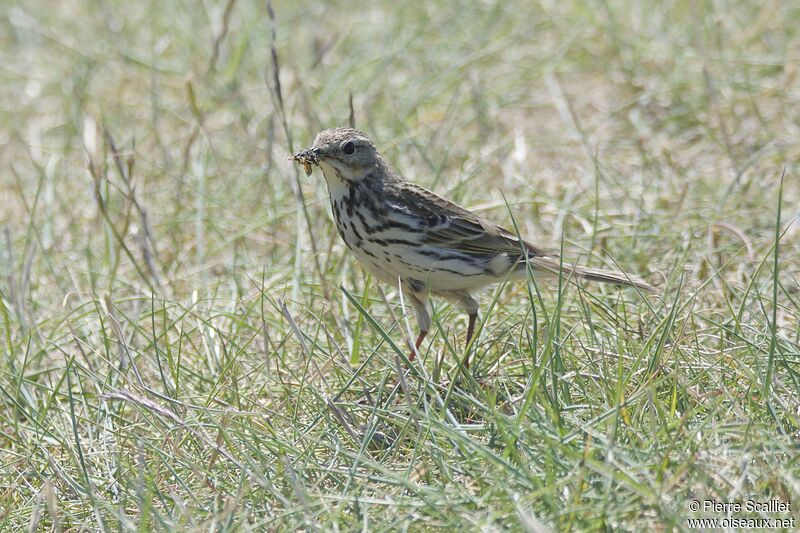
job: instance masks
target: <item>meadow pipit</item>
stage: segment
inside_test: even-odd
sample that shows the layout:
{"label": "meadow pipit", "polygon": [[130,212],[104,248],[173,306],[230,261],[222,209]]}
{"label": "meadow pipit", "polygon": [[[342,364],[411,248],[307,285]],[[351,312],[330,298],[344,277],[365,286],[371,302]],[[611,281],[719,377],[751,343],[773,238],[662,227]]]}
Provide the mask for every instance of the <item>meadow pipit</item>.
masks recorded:
{"label": "meadow pipit", "polygon": [[366,134],[350,128],[334,128],[319,132],[312,147],[293,156],[294,160],[303,164],[308,175],[316,164],[322,169],[327,185],[336,226],[340,235],[361,264],[378,279],[392,284],[400,279],[404,294],[415,310],[420,331],[408,359],[412,360],[432,325],[427,306],[428,294],[436,295],[461,306],[469,315],[466,343],[468,348],[473,335],[479,306],[470,293],[507,278],[516,279],[525,278],[528,264],[537,273],[558,274],[562,272],[588,280],[631,286],[650,292],[651,287],[640,279],[622,272],[593,269],[561,264],[558,255],[520,239],[516,235],[433,193],[405,180],[387,164]]}

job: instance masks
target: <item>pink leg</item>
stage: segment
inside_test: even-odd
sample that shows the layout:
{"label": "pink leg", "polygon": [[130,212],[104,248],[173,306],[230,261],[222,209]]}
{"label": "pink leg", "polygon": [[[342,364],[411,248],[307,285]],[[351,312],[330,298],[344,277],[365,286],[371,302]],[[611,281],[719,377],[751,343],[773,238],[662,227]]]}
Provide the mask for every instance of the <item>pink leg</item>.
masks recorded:
{"label": "pink leg", "polygon": [[415,349],[412,349],[408,357],[409,361],[413,361],[419,348],[422,343],[428,332],[426,331],[420,331],[420,332],[415,342]]}
{"label": "pink leg", "polygon": [[[469,347],[470,342],[472,339],[474,332],[475,325],[477,317],[477,313],[470,313],[469,316],[468,330],[467,333],[465,349]],[[468,357],[466,357],[464,363],[465,368],[469,368],[469,361]]]}

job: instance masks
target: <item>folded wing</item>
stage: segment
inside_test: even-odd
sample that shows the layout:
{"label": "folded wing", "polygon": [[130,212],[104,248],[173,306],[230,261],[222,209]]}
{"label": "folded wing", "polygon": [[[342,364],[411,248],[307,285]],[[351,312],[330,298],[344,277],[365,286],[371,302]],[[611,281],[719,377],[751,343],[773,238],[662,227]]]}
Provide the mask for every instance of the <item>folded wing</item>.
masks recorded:
{"label": "folded wing", "polygon": [[[464,253],[478,255],[524,255],[519,240],[516,235],[495,224],[484,220],[473,213],[425,189],[409,183],[402,183],[401,187],[394,187],[388,192],[386,200],[403,209],[419,221],[420,229],[424,231],[426,244]],[[526,249],[529,256],[552,256],[556,255],[523,240],[522,245]]]}

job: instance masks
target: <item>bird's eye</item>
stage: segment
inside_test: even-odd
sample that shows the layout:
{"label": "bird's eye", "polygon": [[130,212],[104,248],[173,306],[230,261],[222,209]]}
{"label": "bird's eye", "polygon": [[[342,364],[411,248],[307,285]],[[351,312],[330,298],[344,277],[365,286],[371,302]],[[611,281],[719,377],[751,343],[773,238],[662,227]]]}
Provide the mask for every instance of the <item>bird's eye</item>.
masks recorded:
{"label": "bird's eye", "polygon": [[342,150],[344,154],[348,155],[352,155],[355,151],[355,145],[352,141],[348,141],[342,146]]}

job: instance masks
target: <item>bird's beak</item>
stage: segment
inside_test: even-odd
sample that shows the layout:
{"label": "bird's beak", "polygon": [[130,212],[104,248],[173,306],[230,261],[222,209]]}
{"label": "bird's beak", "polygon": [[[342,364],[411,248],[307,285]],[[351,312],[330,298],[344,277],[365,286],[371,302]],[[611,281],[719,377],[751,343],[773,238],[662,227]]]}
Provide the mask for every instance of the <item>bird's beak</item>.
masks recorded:
{"label": "bird's beak", "polygon": [[320,153],[318,149],[314,148],[308,148],[310,149],[305,149],[299,152],[293,156],[293,160],[301,162],[308,162],[313,164],[317,164],[319,160]]}
{"label": "bird's beak", "polygon": [[319,149],[313,148],[309,148],[301,151],[291,157],[292,160],[302,164],[306,175],[310,175],[312,171],[312,165],[319,165],[320,152]]}

